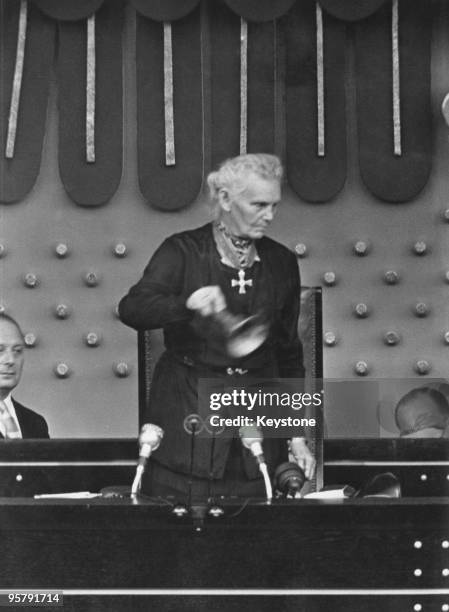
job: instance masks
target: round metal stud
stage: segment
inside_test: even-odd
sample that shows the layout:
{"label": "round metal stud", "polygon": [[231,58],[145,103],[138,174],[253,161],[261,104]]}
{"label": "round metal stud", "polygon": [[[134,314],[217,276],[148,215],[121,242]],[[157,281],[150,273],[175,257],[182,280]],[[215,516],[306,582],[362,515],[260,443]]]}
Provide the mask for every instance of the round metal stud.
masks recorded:
{"label": "round metal stud", "polygon": [[416,255],[420,256],[424,255],[428,252],[428,248],[427,243],[421,240],[414,243],[413,247],[413,251]]}
{"label": "round metal stud", "polygon": [[336,335],[332,332],[329,331],[324,333],[324,343],[328,346],[334,346],[337,344],[337,340]]}
{"label": "round metal stud", "polygon": [[6,306],[4,304],[0,304],[0,314],[5,314],[7,309],[6,310]]}
{"label": "round metal stud", "polygon": [[422,547],[422,541],[416,540],[414,543],[414,548],[419,549],[423,548]]}
{"label": "round metal stud", "polygon": [[369,367],[366,361],[357,361],[354,367],[354,372],[359,376],[366,376],[369,372]]}
{"label": "round metal stud", "polygon": [[39,280],[36,274],[32,273],[26,273],[23,280],[25,286],[28,288],[32,289],[37,287],[39,283]]}
{"label": "round metal stud", "polygon": [[[422,605],[419,603],[415,603],[413,607],[414,612],[421,612],[422,610]],[[417,575],[416,573],[415,575]]]}
{"label": "round metal stud", "polygon": [[6,256],[7,252],[6,246],[2,243],[0,243],[0,258],[2,258]]}
{"label": "round metal stud", "polygon": [[124,378],[129,376],[131,372],[131,367],[125,362],[118,362],[113,365],[113,370],[115,375],[120,378]]}
{"label": "round metal stud", "polygon": [[447,209],[445,209],[442,214],[442,217],[445,222],[449,223],[449,208]]}
{"label": "round metal stud", "polygon": [[449,331],[445,331],[447,332],[444,332],[443,336],[443,340],[445,344],[449,345]]}
{"label": "round metal stud", "polygon": [[384,282],[388,285],[395,285],[399,283],[400,279],[399,275],[396,271],[392,270],[389,270],[384,273]]}
{"label": "round metal stud", "polygon": [[23,481],[23,477],[22,474],[18,473],[15,478],[15,479],[17,482],[21,482]]}
{"label": "round metal stud", "polygon": [[336,284],[337,280],[336,274],[332,271],[328,271],[323,274],[323,281],[325,285],[329,286],[333,286]]}
{"label": "round metal stud", "polygon": [[426,303],[422,302],[418,302],[414,307],[414,312],[417,317],[425,317],[429,315],[430,309],[428,305]]}
{"label": "round metal stud", "polygon": [[295,251],[297,255],[297,256],[302,258],[307,256],[308,252],[307,246],[303,243],[297,243],[295,247]]}
{"label": "round metal stud", "polygon": [[369,242],[361,240],[356,241],[353,246],[353,251],[355,255],[360,256],[365,256],[369,253],[370,249],[370,247]]}
{"label": "round metal stud", "polygon": [[449,568],[443,568],[441,574],[442,572],[442,576],[447,577],[449,576]]}
{"label": "round metal stud", "polygon": [[55,255],[59,258],[64,258],[68,256],[69,254],[69,249],[67,244],[63,243],[58,243],[55,247]]}
{"label": "round metal stud", "polygon": [[128,252],[127,245],[122,242],[117,242],[113,247],[113,254],[118,258],[122,258],[127,256]]}
{"label": "round metal stud", "polygon": [[448,549],[449,547],[449,541],[447,540],[443,540],[441,543],[441,547],[444,549]]}
{"label": "round metal stud", "polygon": [[426,360],[418,360],[415,364],[414,368],[417,373],[421,375],[425,375],[429,373],[431,369],[431,367],[430,363]]}
{"label": "round metal stud", "polygon": [[71,373],[70,368],[67,363],[63,362],[60,362],[55,365],[54,370],[55,375],[59,378],[64,379],[62,378],[67,378],[69,377]]}
{"label": "round metal stud", "polygon": [[418,577],[422,576],[422,570],[420,568],[416,568],[413,573],[414,573],[414,576]]}
{"label": "round metal stud", "polygon": [[94,348],[99,346],[101,342],[101,335],[95,332],[91,331],[87,332],[84,338],[86,346]]}
{"label": "round metal stud", "polygon": [[428,479],[428,478],[427,474],[424,473],[420,475],[420,479],[422,482],[426,482]]}
{"label": "round metal stud", "polygon": [[393,330],[388,330],[384,335],[384,341],[385,345],[390,346],[394,346],[398,344],[400,342],[401,338],[399,333]]}
{"label": "round metal stud", "polygon": [[441,607],[442,612],[448,612],[449,610],[449,604],[443,604]]}
{"label": "round metal stud", "polygon": [[62,320],[66,319],[70,316],[71,312],[71,311],[70,307],[66,304],[62,303],[56,305],[54,309],[54,313],[57,318]]}
{"label": "round metal stud", "polygon": [[359,318],[365,318],[369,316],[369,309],[367,304],[363,303],[358,303],[354,308],[354,314]]}
{"label": "round metal stud", "polygon": [[24,336],[24,342],[26,347],[28,348],[32,348],[36,346],[37,344],[37,339],[36,335],[32,332],[27,332]]}
{"label": "round metal stud", "polygon": [[89,270],[84,276],[84,281],[87,287],[97,287],[100,281],[100,277],[98,273],[92,270]]}

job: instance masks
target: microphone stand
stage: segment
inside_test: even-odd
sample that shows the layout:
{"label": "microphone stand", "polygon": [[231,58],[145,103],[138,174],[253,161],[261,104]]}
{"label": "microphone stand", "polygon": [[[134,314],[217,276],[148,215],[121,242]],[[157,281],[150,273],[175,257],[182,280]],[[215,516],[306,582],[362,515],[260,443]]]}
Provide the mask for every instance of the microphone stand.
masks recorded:
{"label": "microphone stand", "polygon": [[197,424],[193,419],[190,423],[190,433],[191,437],[190,450],[190,462],[189,475],[188,490],[187,507],[190,511],[192,507],[192,499],[193,477],[194,458],[195,450],[195,437],[197,426]]}
{"label": "microphone stand", "polygon": [[263,437],[259,428],[252,423],[251,425],[240,427],[239,432],[243,446],[249,450],[258,462],[259,469],[263,477],[266,491],[267,503],[270,504],[273,497],[273,494],[271,482],[268,472],[268,470],[263,453],[262,445]]}
{"label": "microphone stand", "polygon": [[144,465],[143,465],[139,463],[136,469],[136,473],[132,484],[131,491],[131,497],[135,497],[139,494],[141,487],[141,482],[144,471]]}
{"label": "microphone stand", "polygon": [[270,504],[272,500],[273,496],[272,486],[270,478],[268,472],[267,465],[265,462],[261,462],[259,465],[260,472],[262,473],[264,480],[266,492],[267,499],[267,503]]}
{"label": "microphone stand", "polygon": [[213,432],[212,435],[211,449],[209,469],[208,490],[208,502],[212,502],[212,497],[211,495],[213,478],[214,458],[215,443],[216,439],[215,432]]}

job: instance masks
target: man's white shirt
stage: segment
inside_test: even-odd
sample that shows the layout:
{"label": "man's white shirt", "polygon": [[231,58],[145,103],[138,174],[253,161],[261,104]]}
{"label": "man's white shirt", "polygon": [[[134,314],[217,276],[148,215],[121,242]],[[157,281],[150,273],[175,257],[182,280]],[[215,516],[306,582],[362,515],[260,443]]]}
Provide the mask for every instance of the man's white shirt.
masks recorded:
{"label": "man's white shirt", "polygon": [[[20,435],[15,436],[18,438],[23,438],[21,430],[17,417],[14,405],[12,401],[11,394],[9,394],[3,401],[7,408],[11,417],[12,417],[16,424],[18,431]],[[3,423],[0,418],[0,433],[6,438],[6,432],[5,427]]]}

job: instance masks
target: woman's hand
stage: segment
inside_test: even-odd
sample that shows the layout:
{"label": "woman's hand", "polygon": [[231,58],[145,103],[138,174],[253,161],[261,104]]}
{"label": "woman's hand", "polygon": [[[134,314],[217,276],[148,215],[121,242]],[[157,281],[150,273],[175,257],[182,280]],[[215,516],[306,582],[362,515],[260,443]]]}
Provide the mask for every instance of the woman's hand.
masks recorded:
{"label": "woman's hand", "polygon": [[226,308],[226,301],[221,289],[219,286],[205,286],[192,293],[186,302],[186,307],[197,312],[204,317],[218,313]]}
{"label": "woman's hand", "polygon": [[315,473],[316,461],[314,456],[308,448],[306,438],[292,438],[290,442],[289,450],[296,462],[303,470],[307,479],[312,479]]}

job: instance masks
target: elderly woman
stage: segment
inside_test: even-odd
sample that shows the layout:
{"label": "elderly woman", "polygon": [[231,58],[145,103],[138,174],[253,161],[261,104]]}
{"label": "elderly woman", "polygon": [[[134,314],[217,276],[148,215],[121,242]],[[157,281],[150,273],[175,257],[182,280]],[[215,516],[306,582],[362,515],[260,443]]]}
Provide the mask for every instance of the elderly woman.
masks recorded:
{"label": "elderly woman", "polygon": [[[248,496],[263,495],[264,489],[255,460],[236,438],[224,436],[196,438],[192,466],[191,441],[183,426],[185,416],[198,412],[198,379],[236,377],[241,385],[245,377],[258,378],[280,377],[303,378],[302,350],[297,331],[300,297],[300,284],[296,258],[287,248],[264,235],[275,215],[281,198],[282,167],[278,158],[267,154],[247,154],[226,161],[207,177],[211,198],[218,211],[215,222],[170,236],[156,251],[139,281],[121,301],[119,308],[121,321],[137,330],[163,328],[166,349],[156,366],[152,382],[148,420],[162,427],[165,432],[163,443],[154,454],[149,475],[152,495],[187,494],[193,476],[193,494],[199,497],[206,494]],[[221,335],[217,331],[216,315],[226,309],[227,313],[243,316],[263,314],[267,330],[266,338],[258,348],[244,356],[231,356]],[[286,440],[268,439],[264,443],[264,454],[271,470],[288,457]],[[303,437],[291,440],[291,451],[309,478],[316,464]]]}

